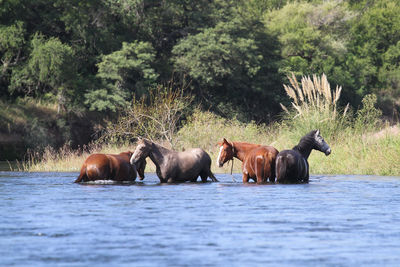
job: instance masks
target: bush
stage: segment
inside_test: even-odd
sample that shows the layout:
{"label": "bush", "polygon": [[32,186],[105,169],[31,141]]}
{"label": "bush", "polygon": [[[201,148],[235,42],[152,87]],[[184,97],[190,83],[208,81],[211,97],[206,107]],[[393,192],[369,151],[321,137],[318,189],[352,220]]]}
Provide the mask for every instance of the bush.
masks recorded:
{"label": "bush", "polygon": [[144,137],[154,141],[158,140],[164,142],[173,147],[176,142],[176,133],[181,119],[188,112],[188,108],[192,101],[192,96],[185,94],[185,86],[176,89],[173,81],[172,81],[165,85],[160,85],[150,92],[148,96],[140,99],[133,98],[131,107],[123,112],[115,125],[109,125],[102,139],[116,143],[126,143],[138,137]]}
{"label": "bush", "polygon": [[374,130],[376,130],[376,126],[380,123],[380,118],[382,114],[382,111],[374,107],[377,102],[377,96],[373,94],[368,94],[363,98],[362,102],[363,108],[357,111],[357,115],[354,127],[358,132],[366,132]]}

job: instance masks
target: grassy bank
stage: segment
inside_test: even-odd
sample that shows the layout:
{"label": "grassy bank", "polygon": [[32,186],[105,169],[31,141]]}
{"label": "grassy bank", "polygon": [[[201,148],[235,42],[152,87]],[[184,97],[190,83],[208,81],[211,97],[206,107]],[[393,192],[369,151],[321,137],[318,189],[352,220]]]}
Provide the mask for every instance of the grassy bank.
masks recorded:
{"label": "grassy bank", "polygon": [[[215,163],[219,148],[216,144],[224,138],[232,141],[243,141],[274,146],[279,150],[289,149],[298,144],[300,138],[313,129],[320,129],[322,135],[333,150],[329,157],[315,150],[309,158],[311,174],[367,174],[400,176],[400,125],[391,127],[380,120],[381,112],[375,108],[376,96],[368,95],[363,99],[362,107],[358,110],[352,110],[347,106],[343,108],[338,105],[341,88],[331,89],[324,74],[322,77],[303,77],[302,82],[297,82],[295,76],[289,77],[290,85],[284,86],[288,96],[292,99],[291,108],[282,107],[286,111],[278,121],[269,125],[253,123],[243,123],[234,118],[230,119],[223,118],[212,113],[196,109],[187,116],[184,123],[179,127],[174,127],[164,142],[165,146],[174,148],[179,151],[194,147],[201,147],[209,153],[213,161],[212,171],[216,173],[230,171],[230,164],[218,169]],[[84,154],[64,147],[57,152],[48,148],[42,156],[33,154],[28,161],[20,165],[20,170],[33,171],[78,171],[85,158],[91,153],[117,153],[129,150],[134,150],[135,144],[116,145],[109,142],[102,145],[91,145]],[[121,127],[127,123],[121,123],[117,133],[126,132],[132,136],[132,130]],[[234,172],[241,172],[241,162],[234,160]],[[149,159],[146,171],[151,172],[156,171]],[[160,123],[159,119],[149,121],[148,127],[152,126],[153,121]],[[118,135],[118,141],[131,139],[125,139]],[[168,117],[162,112],[161,118]]]}
{"label": "grassy bank", "polygon": [[[332,149],[332,154],[328,157],[317,151],[313,151],[309,159],[311,174],[360,174],[391,175],[396,176],[400,175],[400,141],[399,126],[390,127],[385,126],[378,130],[363,134],[348,130],[343,132],[338,136],[331,136],[322,129],[321,133]],[[178,145],[174,149],[181,150],[193,147],[201,147],[209,153],[213,161],[212,170],[216,173],[230,173],[231,163],[219,169],[215,164],[219,149],[216,143],[224,138],[233,141],[243,141],[271,145],[280,150],[291,148],[297,144],[299,140],[307,131],[302,130],[296,131],[282,124],[267,125],[258,125],[254,123],[244,124],[234,120],[227,120],[208,112],[196,112],[189,121],[177,134]],[[31,161],[21,164],[19,170],[34,171],[78,171],[85,158],[91,153],[117,153],[129,150],[134,150],[136,144],[128,144],[124,145],[113,145],[91,146],[88,152],[80,153],[76,151],[64,148],[59,151],[47,150],[41,159],[33,157]],[[241,164],[240,160],[234,160],[234,172],[241,172]],[[149,159],[146,172],[155,172],[155,167]]]}
{"label": "grassy bank", "polygon": [[94,133],[104,125],[104,117],[98,113],[92,112],[75,110],[67,112],[58,110],[57,104],[49,100],[43,100],[26,97],[17,100],[11,103],[0,99],[0,161],[26,160],[26,155],[28,151],[42,152],[47,147],[59,148],[67,144],[74,148],[87,144],[91,140]]}

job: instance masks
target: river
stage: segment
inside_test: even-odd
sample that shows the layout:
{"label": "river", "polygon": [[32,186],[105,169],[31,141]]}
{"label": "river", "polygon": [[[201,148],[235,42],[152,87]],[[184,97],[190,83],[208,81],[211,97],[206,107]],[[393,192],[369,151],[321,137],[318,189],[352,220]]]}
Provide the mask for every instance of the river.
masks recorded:
{"label": "river", "polygon": [[218,174],[219,183],[208,183],[160,184],[155,174],[148,173],[145,181],[127,185],[97,184],[88,185],[74,184],[77,173],[44,173],[0,172],[0,256],[1,266],[231,266],[400,266],[400,177],[352,176],[312,176],[309,184],[297,185],[245,185],[241,183],[241,174],[234,174],[235,182],[230,175]]}

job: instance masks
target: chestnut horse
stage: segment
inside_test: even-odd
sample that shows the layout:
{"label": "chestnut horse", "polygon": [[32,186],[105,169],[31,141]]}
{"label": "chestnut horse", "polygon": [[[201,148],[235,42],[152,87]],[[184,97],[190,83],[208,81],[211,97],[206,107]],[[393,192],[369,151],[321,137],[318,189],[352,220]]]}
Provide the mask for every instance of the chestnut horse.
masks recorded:
{"label": "chestnut horse", "polygon": [[276,170],[277,182],[282,183],[308,183],[309,179],[309,169],[308,158],[313,148],[314,149],[323,152],[327,156],[332,152],[328,144],[326,143],[321,135],[319,130],[313,130],[306,135],[302,137],[299,143],[291,150],[284,150],[279,153],[277,157],[276,164]]}
{"label": "chestnut horse", "polygon": [[224,138],[222,142],[218,143],[220,150],[217,161],[217,165],[221,167],[228,161],[233,159],[235,157],[242,161],[243,183],[247,183],[251,178],[258,183],[266,183],[269,177],[270,182],[275,182],[275,162],[278,150],[271,146],[267,146],[242,142],[229,142]]}
{"label": "chestnut horse", "polygon": [[75,183],[99,180],[131,181],[135,181],[138,172],[141,180],[145,179],[144,178],[144,170],[146,165],[146,161],[139,161],[137,165],[131,165],[129,161],[131,156],[132,156],[132,152],[128,151],[129,152],[123,152],[119,154],[93,154],[88,157],[83,164],[81,168],[80,174],[75,181]]}
{"label": "chestnut horse", "polygon": [[183,182],[187,181],[196,182],[199,175],[201,178],[202,182],[206,182],[209,176],[214,182],[218,181],[210,170],[211,164],[211,159],[207,153],[203,149],[197,148],[181,152],[168,149],[149,140],[145,139],[139,139],[137,147],[130,160],[131,164],[135,164],[139,161],[144,160],[148,157],[152,160],[156,167],[156,171],[161,183],[170,182]]}

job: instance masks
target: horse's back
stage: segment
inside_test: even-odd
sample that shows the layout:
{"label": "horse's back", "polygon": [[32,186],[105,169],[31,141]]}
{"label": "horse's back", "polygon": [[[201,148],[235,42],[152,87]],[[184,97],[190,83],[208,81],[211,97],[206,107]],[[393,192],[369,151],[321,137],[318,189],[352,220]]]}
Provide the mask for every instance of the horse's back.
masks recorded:
{"label": "horse's back", "polygon": [[106,155],[111,163],[112,169],[112,173],[113,179],[121,181],[124,180],[135,180],[137,175],[136,172],[136,168],[135,166],[130,164],[130,155],[127,153],[121,153],[119,154],[106,154]]}
{"label": "horse's back", "polygon": [[284,150],[279,152],[277,156],[276,163],[276,171],[277,181],[281,183],[295,183],[300,182],[307,176],[308,172],[308,163],[298,151],[294,150]]}
{"label": "horse's back", "polygon": [[193,164],[202,164],[211,163],[211,159],[207,152],[200,148],[194,148],[189,150],[181,152],[178,153],[179,157],[179,159],[181,162],[185,162]]}
{"label": "horse's back", "polygon": [[278,150],[271,146],[258,146],[247,153],[245,160],[243,163],[243,170],[249,174],[249,177],[254,179],[257,175],[262,177],[264,179],[269,178],[274,181],[275,173],[275,163],[276,157],[278,153]]}
{"label": "horse's back", "polygon": [[86,172],[88,179],[88,180],[92,180],[107,179],[109,175],[110,171],[110,165],[109,158],[104,154],[91,154],[85,161],[86,168]]}
{"label": "horse's back", "polygon": [[174,178],[178,180],[194,180],[203,172],[209,173],[209,171],[211,164],[211,158],[203,149],[199,148],[194,148],[182,152],[178,152],[169,156],[169,162],[172,162],[169,165],[171,173],[175,173]]}
{"label": "horse's back", "polygon": [[131,180],[136,178],[136,171],[130,164],[129,159],[130,159],[128,154],[120,153],[122,154],[106,154],[96,153],[88,156],[83,165],[82,170],[85,165],[86,176],[89,181],[98,180],[112,179],[121,180]]}

